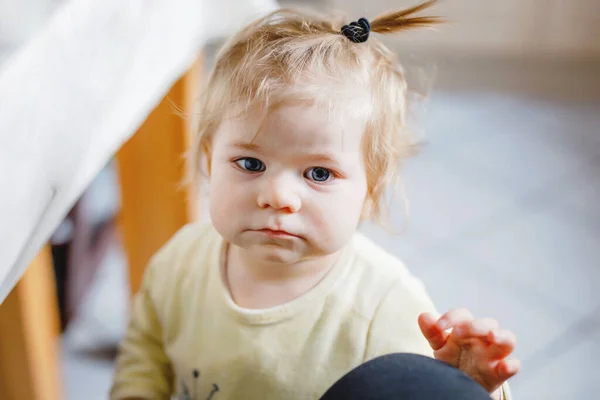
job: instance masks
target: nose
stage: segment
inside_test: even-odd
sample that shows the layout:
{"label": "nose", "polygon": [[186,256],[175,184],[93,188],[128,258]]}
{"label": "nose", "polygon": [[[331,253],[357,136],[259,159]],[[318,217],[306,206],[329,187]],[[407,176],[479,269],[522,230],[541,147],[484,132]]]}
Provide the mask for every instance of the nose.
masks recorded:
{"label": "nose", "polygon": [[290,213],[294,213],[299,211],[301,207],[301,199],[295,186],[294,178],[282,174],[281,175],[268,178],[266,177],[257,197],[257,203],[260,208],[272,208]]}

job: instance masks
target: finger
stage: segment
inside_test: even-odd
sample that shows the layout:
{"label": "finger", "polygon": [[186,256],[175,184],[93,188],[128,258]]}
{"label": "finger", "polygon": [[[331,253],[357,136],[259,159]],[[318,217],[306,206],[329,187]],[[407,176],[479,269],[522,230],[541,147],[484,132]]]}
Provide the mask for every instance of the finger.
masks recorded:
{"label": "finger", "polygon": [[479,338],[483,338],[488,339],[491,333],[499,327],[498,321],[490,318],[482,318],[480,319],[475,319],[471,321],[467,321],[459,323],[453,330],[453,335],[457,340],[464,339]]}
{"label": "finger", "polygon": [[514,333],[508,330],[504,329],[495,329],[490,332],[489,339],[491,346],[489,347],[488,354],[490,358],[495,359],[501,359],[506,357],[513,352],[516,345],[516,337]]}
{"label": "finger", "polygon": [[437,325],[440,329],[445,330],[451,328],[460,323],[473,320],[474,318],[470,312],[463,308],[450,310],[437,320]]}
{"label": "finger", "polygon": [[428,313],[422,313],[418,319],[418,323],[422,333],[427,340],[434,351],[439,349],[445,345],[448,335],[436,325],[437,319],[432,315]]}
{"label": "finger", "polygon": [[503,382],[511,378],[515,375],[520,371],[521,365],[520,361],[516,359],[506,359],[508,360],[503,360],[499,362],[496,366],[495,370],[498,377],[499,381]]}

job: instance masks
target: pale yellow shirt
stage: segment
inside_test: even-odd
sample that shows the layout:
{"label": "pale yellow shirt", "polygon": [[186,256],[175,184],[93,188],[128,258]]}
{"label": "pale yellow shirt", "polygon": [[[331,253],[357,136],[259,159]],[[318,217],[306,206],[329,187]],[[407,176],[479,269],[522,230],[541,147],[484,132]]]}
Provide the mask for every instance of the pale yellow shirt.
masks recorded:
{"label": "pale yellow shirt", "polygon": [[409,352],[432,356],[432,351],[419,329],[416,319],[420,313],[436,311],[421,282],[411,275],[402,263],[358,232],[326,277],[311,291],[289,303],[265,310],[250,310],[241,308],[234,303],[222,278],[222,267],[226,244],[210,224],[190,224],[179,231],[154,257],[146,271],[141,290],[135,297],[130,325],[118,356],[111,399],[126,398],[216,400],[318,399],[338,379],[357,366],[380,355],[396,352]]}

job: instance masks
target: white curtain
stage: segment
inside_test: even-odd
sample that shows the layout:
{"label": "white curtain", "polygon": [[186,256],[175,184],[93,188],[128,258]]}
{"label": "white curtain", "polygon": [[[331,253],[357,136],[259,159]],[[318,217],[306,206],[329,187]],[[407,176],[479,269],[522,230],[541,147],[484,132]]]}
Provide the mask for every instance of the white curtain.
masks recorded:
{"label": "white curtain", "polygon": [[[211,40],[228,36],[243,24],[278,7],[274,0],[71,0],[61,2],[47,19],[40,18],[32,36],[11,53],[0,65],[0,304],[16,284],[35,255],[48,240],[68,211],[99,171],[119,148],[136,130],[172,85],[192,63],[202,46]],[[18,1],[0,0],[0,11],[12,10],[10,17],[16,27],[20,18],[26,22],[26,13],[35,10],[35,0],[27,0],[28,7],[17,8]]]}

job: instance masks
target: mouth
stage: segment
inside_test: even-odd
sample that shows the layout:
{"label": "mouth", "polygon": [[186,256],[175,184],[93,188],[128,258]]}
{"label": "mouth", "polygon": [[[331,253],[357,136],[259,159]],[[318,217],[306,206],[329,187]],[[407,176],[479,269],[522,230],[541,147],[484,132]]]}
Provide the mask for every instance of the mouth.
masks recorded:
{"label": "mouth", "polygon": [[256,231],[262,233],[271,237],[276,237],[283,238],[287,237],[288,238],[295,238],[300,237],[291,233],[283,230],[265,229],[261,229]]}

